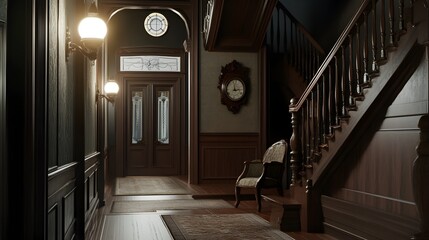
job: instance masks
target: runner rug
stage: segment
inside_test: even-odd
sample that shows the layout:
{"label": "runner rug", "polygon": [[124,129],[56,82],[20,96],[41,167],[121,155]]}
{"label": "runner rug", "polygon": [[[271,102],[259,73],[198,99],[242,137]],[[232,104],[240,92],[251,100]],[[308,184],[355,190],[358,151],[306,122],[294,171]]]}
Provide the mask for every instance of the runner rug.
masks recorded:
{"label": "runner rug", "polygon": [[189,189],[187,189],[186,185],[175,179],[170,177],[164,177],[142,176],[126,176],[128,177],[116,178],[114,195],[158,195],[181,194],[189,194],[191,193]]}
{"label": "runner rug", "polygon": [[223,200],[217,200],[211,199],[203,200],[183,199],[178,200],[156,200],[134,201],[114,201],[112,205],[111,213],[126,213],[149,212],[154,212],[158,210],[182,210],[203,209],[226,208],[233,208],[233,206],[227,202]]}
{"label": "runner rug", "polygon": [[219,239],[225,240],[250,239],[259,239],[288,240],[293,238],[281,231],[271,226],[269,222],[254,214],[245,213],[247,214],[212,214],[208,215],[204,214],[198,215],[163,215],[162,217],[175,240],[191,239],[195,240],[204,239],[202,240]]}

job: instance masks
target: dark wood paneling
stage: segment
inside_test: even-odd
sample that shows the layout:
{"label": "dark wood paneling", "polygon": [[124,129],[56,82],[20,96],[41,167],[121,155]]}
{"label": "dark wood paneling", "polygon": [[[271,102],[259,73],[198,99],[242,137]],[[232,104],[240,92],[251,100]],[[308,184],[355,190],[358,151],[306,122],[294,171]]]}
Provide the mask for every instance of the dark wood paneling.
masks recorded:
{"label": "dark wood paneling", "polygon": [[75,215],[75,192],[76,188],[74,188],[64,196],[62,201],[63,209],[63,222],[62,220],[63,225],[62,228],[64,232],[63,235],[63,239],[70,240],[68,239],[73,239],[75,234],[75,224],[76,220]]}
{"label": "dark wood paneling", "polygon": [[200,135],[200,156],[199,160],[200,172],[200,181],[225,180],[235,180],[243,170],[243,165],[244,161],[256,159],[262,159],[261,152],[258,141],[259,139],[259,135],[255,133],[205,133]]}
{"label": "dark wood paneling", "polygon": [[90,236],[92,231],[97,228],[99,219],[96,218],[96,212],[98,207],[99,201],[98,182],[100,177],[103,177],[99,173],[99,161],[101,156],[100,152],[95,152],[85,157],[85,178],[84,200],[85,222],[85,235]]}
{"label": "dark wood paneling", "polygon": [[58,206],[56,203],[55,205],[51,207],[52,208],[48,210],[48,215],[47,219],[48,231],[47,236],[48,240],[56,240],[58,236],[58,223],[59,225],[58,218]]}
{"label": "dark wood paneling", "polygon": [[[362,141],[356,143],[353,152],[348,155],[347,162],[336,175],[331,184],[332,196],[341,199],[363,205],[369,207],[373,207],[394,214],[410,217],[416,219],[418,218],[414,202],[414,198],[412,190],[412,170],[413,162],[416,157],[415,147],[419,144],[419,130],[417,126],[420,116],[392,116],[385,119],[375,134],[368,142]],[[407,105],[408,109],[413,105]]]}
{"label": "dark wood paneling", "polygon": [[[336,173],[329,184],[331,194],[335,203],[327,207],[322,204],[326,231],[340,238],[355,235],[367,238],[381,237],[381,239],[405,239],[413,234],[418,225],[418,213],[414,201],[412,189],[412,168],[416,153],[415,148],[419,141],[419,132],[417,128],[418,116],[387,117],[373,137],[368,142],[362,141],[356,143],[354,149],[348,156],[340,170]],[[349,203],[344,211],[336,201]],[[372,209],[377,213],[366,213],[367,209]],[[393,230],[388,227],[382,227],[378,225],[392,226]],[[381,216],[377,219],[372,215]],[[362,215],[356,216],[357,212]],[[373,224],[375,219],[377,223]]]}
{"label": "dark wood paneling", "polygon": [[331,235],[340,239],[409,239],[414,233],[418,231],[418,220],[409,218],[402,217],[384,212],[373,208],[369,208],[353,203],[325,196],[322,196],[322,201],[325,223],[325,231]]}
{"label": "dark wood paneling", "polygon": [[[384,114],[366,124],[367,128],[358,130],[363,131],[362,137],[354,139],[349,143],[350,151],[343,155],[342,162],[331,176],[325,187],[324,193],[330,197],[323,197],[322,205],[325,222],[325,231],[331,232],[340,238],[349,238],[353,235],[365,238],[396,239],[408,239],[418,231],[419,215],[414,200],[412,177],[413,162],[417,157],[416,147],[420,141],[418,122],[422,115],[427,112],[428,100],[427,91],[428,87],[427,78],[427,59],[423,59],[414,67],[409,69],[410,73],[400,86],[388,85],[395,94],[389,97],[379,93],[380,101],[375,102],[387,110],[365,113],[369,114]],[[393,67],[389,64],[382,67]],[[388,108],[387,103],[392,103]]]}
{"label": "dark wood paneling", "polygon": [[[74,162],[58,168],[55,172],[51,172],[48,176],[48,197],[47,202],[49,211],[48,214],[48,235],[52,237],[55,232],[55,239],[72,239],[76,233],[75,234],[76,211],[76,201],[75,197],[76,191],[76,175],[77,163]],[[55,211],[55,218],[52,214],[51,211]]]}
{"label": "dark wood paneling", "polygon": [[58,141],[57,143],[58,117],[58,50],[59,52],[58,43],[58,0],[49,1],[48,14],[49,18],[48,25],[49,32],[48,39],[48,53],[47,51],[48,58],[48,84],[47,88],[48,108],[48,125],[51,126],[47,129],[48,139],[48,168],[58,167],[57,150]]}

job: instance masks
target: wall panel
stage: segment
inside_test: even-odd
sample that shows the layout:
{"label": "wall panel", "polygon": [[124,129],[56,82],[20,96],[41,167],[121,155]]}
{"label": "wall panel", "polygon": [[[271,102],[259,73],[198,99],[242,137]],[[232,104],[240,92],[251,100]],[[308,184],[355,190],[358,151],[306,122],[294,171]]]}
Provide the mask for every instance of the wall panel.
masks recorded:
{"label": "wall panel", "polygon": [[212,134],[206,133],[200,135],[200,155],[199,159],[200,179],[201,182],[216,181],[223,181],[225,180],[230,181],[234,180],[239,176],[243,169],[243,165],[244,161],[262,158],[258,142],[259,135],[255,133],[238,133],[234,134],[228,133],[214,133]]}
{"label": "wall panel", "polygon": [[91,236],[92,232],[97,228],[99,219],[95,217],[97,209],[99,204],[98,181],[100,177],[98,169],[99,169],[99,159],[101,155],[98,151],[93,153],[85,157],[85,174],[84,179],[85,177],[84,184],[85,187],[84,192],[84,200],[85,222],[85,233],[87,237]]}
{"label": "wall panel", "polygon": [[76,233],[75,232],[76,215],[75,214],[76,209],[75,206],[76,198],[75,200],[76,189],[76,171],[77,163],[71,163],[61,167],[55,171],[50,173],[48,177],[48,197],[47,202],[49,211],[48,212],[48,234],[49,238],[54,237],[54,239],[72,239]]}
{"label": "wall panel", "polygon": [[48,211],[47,223],[48,227],[47,239],[49,240],[53,240],[57,239],[58,233],[58,205],[56,204],[50,208]]}
{"label": "wall panel", "polygon": [[[371,219],[371,214],[377,213],[380,217],[377,224],[387,226],[392,225],[397,234],[398,238],[409,236],[417,232],[417,225],[419,218],[414,198],[412,176],[413,163],[417,156],[416,148],[420,141],[420,131],[418,123],[422,115],[427,114],[428,110],[428,84],[427,77],[428,69],[427,56],[425,56],[421,63],[390,106],[385,116],[381,116],[380,123],[373,123],[369,129],[360,129],[367,132],[363,138],[354,140],[352,151],[348,153],[341,166],[335,171],[326,187],[325,196],[322,202],[325,221],[325,230],[333,231],[336,236],[344,236],[350,233],[349,237],[355,234],[364,237],[384,236],[390,232],[389,227],[380,228],[375,225],[367,225],[365,230],[355,228],[360,224],[357,218]],[[381,100],[379,104],[384,104]],[[367,211],[370,215],[365,215]]]}
{"label": "wall panel", "polygon": [[65,240],[66,239],[72,239],[75,233],[75,220],[76,222],[74,215],[75,207],[75,192],[76,188],[74,188],[64,196],[62,200],[63,210],[63,224],[62,228],[64,232],[63,235]]}

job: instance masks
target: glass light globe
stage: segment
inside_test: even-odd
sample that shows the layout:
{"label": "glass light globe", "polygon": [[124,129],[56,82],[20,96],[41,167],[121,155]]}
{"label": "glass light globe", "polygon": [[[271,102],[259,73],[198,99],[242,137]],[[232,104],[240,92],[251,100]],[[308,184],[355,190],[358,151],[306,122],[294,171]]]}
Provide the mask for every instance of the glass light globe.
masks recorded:
{"label": "glass light globe", "polygon": [[92,39],[103,40],[105,37],[107,33],[107,27],[105,22],[100,18],[92,16],[90,16],[81,20],[78,27],[78,31],[82,41],[84,41],[88,39]]}
{"label": "glass light globe", "polygon": [[117,83],[113,81],[111,81],[107,82],[104,86],[104,91],[106,94],[107,95],[116,95],[118,93],[119,89],[119,87]]}

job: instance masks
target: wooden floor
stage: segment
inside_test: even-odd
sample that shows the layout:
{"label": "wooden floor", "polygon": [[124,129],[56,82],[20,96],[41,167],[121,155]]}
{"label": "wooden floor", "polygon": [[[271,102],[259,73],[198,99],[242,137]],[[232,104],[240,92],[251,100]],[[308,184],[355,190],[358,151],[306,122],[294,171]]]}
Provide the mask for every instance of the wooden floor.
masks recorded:
{"label": "wooden floor", "polygon": [[[111,212],[113,202],[122,201],[164,200],[187,199],[222,199],[233,205],[235,201],[234,196],[234,183],[216,184],[207,184],[193,185],[187,184],[184,178],[180,177],[175,177],[190,190],[191,195],[162,195],[140,196],[116,196],[112,195],[113,183],[106,186],[105,206],[99,209],[97,218],[101,221],[95,234],[95,239],[111,240],[116,239],[163,239],[173,239],[167,237],[168,233],[160,217],[161,214],[221,214],[244,213],[252,213],[257,215],[270,222],[271,207],[268,202],[262,202],[262,209],[260,213],[256,209],[256,204],[255,200],[243,200],[238,208],[225,208],[182,210],[164,210],[161,212],[128,213],[120,214]],[[333,238],[325,234],[313,234],[302,232],[286,232],[293,238],[299,240],[332,240]],[[154,231],[149,238],[148,232],[143,237],[140,231],[143,231],[140,226],[148,226],[147,231]],[[252,191],[243,189],[242,194],[249,197],[253,195]],[[135,227],[139,225],[139,230]]]}

